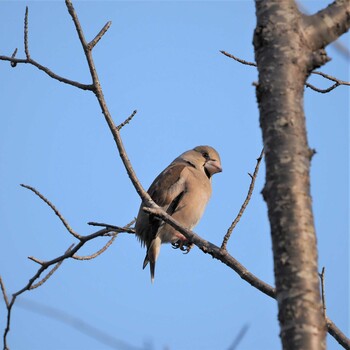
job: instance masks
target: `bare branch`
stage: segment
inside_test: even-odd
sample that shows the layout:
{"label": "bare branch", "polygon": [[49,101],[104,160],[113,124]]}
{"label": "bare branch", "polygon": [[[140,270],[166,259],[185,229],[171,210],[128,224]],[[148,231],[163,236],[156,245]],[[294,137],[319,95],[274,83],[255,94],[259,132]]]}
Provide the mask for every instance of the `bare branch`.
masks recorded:
{"label": "bare branch", "polygon": [[7,297],[7,295],[5,286],[3,281],[0,275],[0,285],[2,292],[5,303],[8,309],[9,305],[8,295]]}
{"label": "bare branch", "polygon": [[13,57],[6,56],[0,55],[0,60],[4,61],[8,61],[10,62],[12,67],[14,67],[19,63],[25,64],[29,64],[34,66],[45,73],[52,78],[61,82],[69,85],[74,86],[83,90],[87,90],[92,91],[93,89],[93,85],[89,84],[83,84],[76,81],[71,80],[58,75],[50,70],[50,69],[40,64],[36,61],[31,58],[29,59],[17,59]]}
{"label": "bare branch", "polygon": [[30,290],[35,289],[39,287],[45,283],[53,274],[56,270],[60,267],[64,260],[63,260],[59,262],[50,270],[50,271],[44,278],[37,283],[30,286],[29,289]]}
{"label": "bare branch", "polygon": [[[318,75],[322,76],[324,78],[334,82],[334,84],[330,87],[326,89],[322,89],[318,88],[311,84],[307,82],[305,84],[306,87],[310,88],[315,91],[321,93],[327,93],[331,91],[337,87],[341,85],[350,86],[350,82],[347,82],[334,77],[325,73],[318,71],[314,71],[310,74]],[[256,67],[256,63],[247,61],[239,58],[225,51],[219,51],[223,54],[228,57],[233,59],[238,62],[243,64]]]}
{"label": "bare branch", "polygon": [[134,110],[130,116],[123,122],[116,127],[119,132],[126,124],[130,124],[129,123],[133,118],[136,115],[137,111],[138,110]]}
{"label": "bare branch", "polygon": [[43,265],[44,263],[44,262],[34,257],[30,256],[27,258],[35,262],[40,265]]}
{"label": "bare branch", "polygon": [[182,226],[172,217],[160,208],[152,208],[144,207],[143,210],[156,216],[160,218],[173,227],[178,231],[184,235],[188,240],[194,244],[205,253],[210,254],[214,258],[222,262],[237,272],[240,277],[259,290],[265,294],[271,297],[275,298],[275,289],[260,279],[250,272],[241,264],[228,253],[227,250],[220,248],[212,243],[205,240],[192,231]]}
{"label": "bare branch", "polygon": [[31,59],[30,58],[29,48],[28,43],[28,6],[26,6],[25,16],[24,23],[24,42],[25,52],[27,60]]}
{"label": "bare branch", "polygon": [[44,196],[38,191],[34,188],[30,186],[23,184],[21,184],[21,186],[30,190],[33,192],[49,206],[59,218],[70,234],[71,233],[75,238],[80,239],[81,239],[81,236],[74,231],[55,206]]}
{"label": "bare branch", "polygon": [[[16,48],[13,53],[11,57],[13,59],[14,59],[17,53],[18,49]],[[17,63],[12,61],[11,62],[11,67],[14,67],[12,68],[16,67]]]}
{"label": "bare branch", "polygon": [[117,237],[117,235],[119,234],[115,233],[114,234],[108,242],[99,250],[95,253],[91,255],[85,256],[73,255],[72,258],[78,260],[90,260],[95,258],[100,255],[109,248]]}
{"label": "bare branch", "polygon": [[247,61],[239,58],[233,55],[226,52],[227,51],[220,50],[220,52],[226,56],[235,60],[245,65],[254,66],[256,67],[257,66],[256,63]]}
{"label": "bare branch", "polygon": [[345,85],[350,86],[350,82],[343,81],[339,79],[325,73],[318,71],[313,71],[312,74],[317,75],[319,75],[340,85]]}
{"label": "bare branch", "polygon": [[[225,250],[221,249],[213,244],[203,239],[190,230],[183,227],[175,220],[161,209],[154,209],[145,207],[144,210],[160,218],[180,232],[189,240],[205,253],[209,254],[214,258],[222,262],[232,269],[244,280],[263,293],[273,298],[276,298],[275,288],[260,279],[250,272],[241,264],[235,259]],[[350,341],[342,331],[328,318],[326,319],[328,331],[346,350],[350,350]]]}
{"label": "bare branch", "polygon": [[344,349],[349,350],[350,348],[350,339],[346,337],[346,335],[333,323],[334,322],[327,317],[326,318],[327,328],[330,335],[332,335]]}
{"label": "bare branch", "polygon": [[349,30],[350,26],[350,19],[349,15],[350,11],[350,4],[349,0],[335,0],[329,6],[310,16],[304,16],[304,29],[305,37],[311,47],[315,50],[321,49],[323,48],[335,40],[342,34]]}
{"label": "bare branch", "polygon": [[239,212],[229,228],[224,238],[222,243],[221,248],[222,249],[226,250],[227,243],[234,229],[240,220],[240,219],[244,212],[251,198],[254,188],[256,178],[258,174],[260,164],[263,156],[264,150],[264,148],[257,159],[257,163],[253,174],[252,176],[249,172],[248,174],[251,178],[251,182],[249,188],[246,198],[241,207]]}
{"label": "bare branch", "polygon": [[75,25],[76,30],[82,45],[88,64],[94,87],[93,90],[98,100],[103,114],[112,134],[119,152],[119,155],[122,161],[130,179],[139,195],[146,204],[153,207],[158,207],[142,186],[135,173],[125,150],[119,131],[115,125],[106,103],[104,97],[98,76],[91,53],[86,42],[79,20],[72,4],[71,0],[65,0],[66,4],[69,14],[70,14]]}
{"label": "bare branch", "polygon": [[88,42],[88,47],[90,51],[94,48],[94,47],[99,41],[107,31],[110,27],[112,23],[111,21],[108,21],[96,36],[89,44]]}
{"label": "bare branch", "polygon": [[319,275],[321,282],[321,292],[322,302],[324,315],[326,318],[326,308],[325,291],[325,266],[324,268],[323,266],[322,271]]}
{"label": "bare branch", "polygon": [[313,85],[309,83],[305,83],[305,86],[312,89],[313,90],[320,93],[327,93],[331,91],[340,85],[339,83],[336,83],[329,87],[330,88],[322,89],[318,88]]}
{"label": "bare branch", "polygon": [[113,225],[104,223],[90,222],[88,222],[88,225],[99,227],[103,227],[108,228],[119,233],[122,232],[133,234],[135,234],[135,229],[129,227],[132,225],[136,222],[136,219],[133,219],[132,221],[125,226],[123,227]]}

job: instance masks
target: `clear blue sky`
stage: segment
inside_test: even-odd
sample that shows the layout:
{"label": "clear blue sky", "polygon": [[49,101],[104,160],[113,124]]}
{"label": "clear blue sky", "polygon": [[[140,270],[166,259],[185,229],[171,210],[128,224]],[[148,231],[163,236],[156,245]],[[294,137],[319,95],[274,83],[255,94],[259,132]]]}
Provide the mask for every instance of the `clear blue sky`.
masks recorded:
{"label": "clear blue sky", "polygon": [[[131,161],[143,185],[148,187],[157,174],[182,152],[202,143],[212,145],[220,152],[224,171],[213,178],[213,195],[202,220],[195,231],[218,246],[242,203],[249,185],[248,172],[252,172],[262,146],[255,92],[252,83],[258,79],[255,68],[241,65],[220,54],[218,50],[225,50],[247,60],[254,60],[252,38],[255,22],[254,1],[200,2],[162,2],[76,1],[75,5],[87,38],[91,40],[107,21],[112,20],[112,27],[94,50],[95,61],[107,102],[116,122],[121,122],[136,108],[138,113],[133,122],[121,131]],[[95,328],[135,348],[183,350],[228,349],[241,329],[247,325],[247,331],[238,349],[280,349],[276,302],[250,286],[226,266],[194,248],[187,256],[164,245],[160,254],[154,286],[150,284],[149,271],[141,270],[145,252],[134,236],[120,235],[110,249],[97,259],[88,262],[66,261],[45,285],[22,296],[15,305],[9,342],[12,349],[110,349],[96,339]],[[0,273],[10,294],[22,288],[39,267],[26,256],[47,260],[62,254],[74,240],[45,204],[18,184],[24,183],[34,186],[50,199],[80,235],[94,232],[86,223],[94,220],[123,226],[136,215],[140,202],[125,172],[94,95],[54,81],[33,67],[21,65],[14,69],[7,63],[0,62],[1,91],[0,166]],[[327,314],[344,331],[349,333],[349,87],[340,87],[325,96],[306,89],[305,98],[309,144],[318,151],[312,162],[312,193],[319,251],[319,265],[326,267]],[[71,19],[63,1],[44,2],[0,1],[1,54],[10,55],[18,46],[18,57],[23,57],[23,21],[25,6],[29,5],[29,42],[32,57],[58,74],[85,83],[90,83],[89,72]],[[273,285],[273,270],[270,235],[265,204],[260,193],[264,183],[264,166],[262,166],[253,197],[228,246],[230,253],[261,279]],[[321,70],[344,80],[349,80],[349,62],[330,46],[328,53],[334,59]],[[304,1],[305,6],[313,12],[327,5],[326,1]],[[100,248],[105,240],[99,239],[85,247],[82,254],[89,254]],[[5,326],[5,305],[0,301],[0,329]],[[77,319],[86,322],[85,334],[77,331]],[[330,84],[318,78],[311,78],[315,85],[326,87]],[[339,349],[334,339],[328,336],[329,349]],[[341,39],[349,47],[349,35]],[[41,308],[46,306],[55,308],[54,312]],[[119,344],[118,349],[131,349]]]}

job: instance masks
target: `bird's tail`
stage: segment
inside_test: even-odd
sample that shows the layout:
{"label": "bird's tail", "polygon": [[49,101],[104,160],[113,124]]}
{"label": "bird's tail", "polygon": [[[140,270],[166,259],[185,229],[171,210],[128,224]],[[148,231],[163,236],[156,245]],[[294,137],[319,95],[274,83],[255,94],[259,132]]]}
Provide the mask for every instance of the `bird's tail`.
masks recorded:
{"label": "bird's tail", "polygon": [[144,260],[143,266],[143,270],[147,265],[149,263],[150,263],[150,267],[151,281],[153,284],[154,280],[155,268],[155,264],[159,254],[160,250],[161,242],[161,240],[158,236],[154,239],[153,239],[147,251],[146,256]]}

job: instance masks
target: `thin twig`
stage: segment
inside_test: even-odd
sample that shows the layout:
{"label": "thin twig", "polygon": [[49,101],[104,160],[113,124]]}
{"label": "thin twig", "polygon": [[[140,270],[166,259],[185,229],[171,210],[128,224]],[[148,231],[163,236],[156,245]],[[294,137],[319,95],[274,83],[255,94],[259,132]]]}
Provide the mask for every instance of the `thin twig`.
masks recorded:
{"label": "thin twig", "polygon": [[[37,284],[32,284],[29,288],[29,290],[32,290],[39,287],[45,283],[61,265],[62,264],[64,260],[62,260],[56,264],[43,279],[36,283]],[[74,244],[70,246],[70,248],[65,252],[67,253],[72,247],[73,249]]]}
{"label": "thin twig", "polygon": [[73,230],[65,219],[55,206],[44,196],[38,191],[34,188],[28,185],[22,184],[21,185],[21,186],[30,190],[33,192],[41,199],[51,208],[61,221],[68,231],[70,233],[76,238],[79,239],[82,237]]}
{"label": "thin twig", "polygon": [[236,217],[227,231],[226,235],[225,235],[222,243],[221,248],[222,249],[226,250],[227,243],[234,229],[240,220],[240,219],[244,212],[251,198],[254,189],[255,181],[257,177],[259,169],[260,164],[263,157],[264,152],[264,148],[257,159],[257,161],[253,175],[249,173],[248,173],[251,178],[251,182],[248,191],[246,198],[241,207],[239,212]]}
{"label": "thin twig", "polygon": [[[14,59],[17,53],[18,49],[16,47],[11,57],[13,59]],[[12,61],[10,63],[13,68],[17,66],[17,63]]]}
{"label": "thin twig", "polygon": [[2,55],[0,55],[0,60],[5,61],[7,61],[11,62],[11,66],[14,67],[18,64],[29,64],[34,66],[45,73],[52,78],[63,83],[79,88],[83,90],[87,90],[92,91],[93,89],[93,85],[91,84],[83,84],[76,81],[71,80],[58,75],[50,70],[50,69],[40,64],[36,61],[31,58],[29,59],[20,59]]}
{"label": "thin twig", "polygon": [[326,307],[325,290],[325,266],[324,268],[323,266],[321,274],[320,272],[319,275],[321,283],[321,293],[323,309],[324,316],[326,317]]}
{"label": "thin twig", "polygon": [[132,225],[136,222],[136,219],[133,219],[132,221],[125,226],[123,227],[113,225],[104,223],[92,222],[88,222],[88,225],[99,227],[103,227],[111,229],[119,233],[122,232],[133,234],[135,233],[135,229],[129,227]]}
{"label": "thin twig", "polygon": [[78,260],[90,260],[95,258],[100,255],[108,249],[112,244],[117,237],[118,233],[114,233],[110,240],[99,250],[93,254],[85,256],[73,255],[72,258]]}
{"label": "thin twig", "polygon": [[24,23],[24,42],[25,52],[27,60],[31,59],[30,58],[29,48],[28,43],[28,6],[26,6],[25,16]]}
{"label": "thin twig", "polygon": [[220,50],[220,52],[226,56],[235,60],[245,65],[254,66],[256,67],[257,66],[256,63],[247,61],[239,58],[231,54],[226,52],[227,51]]}
{"label": "thin twig", "polygon": [[119,132],[126,124],[130,124],[129,123],[133,118],[136,115],[137,111],[138,110],[134,110],[130,116],[123,122],[116,127]]}
{"label": "thin twig", "polygon": [[[11,321],[12,309],[17,297],[23,293],[41,285],[54,273],[65,259],[72,258],[75,253],[81,249],[87,242],[96,238],[97,237],[103,236],[111,231],[111,229],[106,228],[86,236],[80,236],[80,241],[76,246],[72,245],[66,250],[64,254],[60,256],[49,261],[42,262],[42,265],[34,275],[24,287],[15,293],[12,294],[12,298],[9,303],[5,295],[3,291],[3,293],[5,302],[7,306],[7,319],[6,326],[4,332],[3,339],[4,349],[8,349],[7,342],[7,336],[10,330]],[[43,272],[47,269],[54,264],[56,266],[39,282],[39,285],[35,285],[34,282],[39,279]],[[38,259],[35,260],[39,261]]]}
{"label": "thin twig", "polygon": [[90,51],[94,48],[94,47],[99,41],[107,31],[110,27],[112,23],[111,21],[108,21],[100,31],[90,43],[88,43],[88,47]]}
{"label": "thin twig", "polygon": [[44,262],[34,257],[30,256],[29,255],[28,259],[33,261],[39,264],[39,265],[43,265],[44,263]]}
{"label": "thin twig", "polygon": [[[341,85],[350,86],[350,82],[346,82],[328,74],[318,71],[314,71],[310,74],[319,75],[326,79],[334,82],[336,84],[334,84],[328,88],[324,89],[322,89],[318,88],[311,84],[307,82],[305,84],[306,87],[310,88],[315,91],[321,93],[327,93],[331,91],[337,87]],[[252,62],[246,61],[235,56],[222,50],[220,52],[226,56],[233,59],[238,62],[243,64],[256,67],[257,66],[255,62]]]}
{"label": "thin twig", "polygon": [[342,84],[336,83],[334,84],[328,88],[324,89],[317,88],[317,87],[307,82],[305,84],[306,87],[310,88],[315,91],[321,93],[327,93],[331,91],[340,85]]}
{"label": "thin twig", "polygon": [[8,295],[7,297],[7,295],[5,286],[3,281],[0,275],[0,285],[2,292],[5,303],[8,309],[9,305]]}
{"label": "thin twig", "polygon": [[345,85],[350,86],[350,82],[343,81],[328,74],[318,71],[313,71],[312,74],[317,75],[319,75],[327,79],[340,84],[341,85]]}

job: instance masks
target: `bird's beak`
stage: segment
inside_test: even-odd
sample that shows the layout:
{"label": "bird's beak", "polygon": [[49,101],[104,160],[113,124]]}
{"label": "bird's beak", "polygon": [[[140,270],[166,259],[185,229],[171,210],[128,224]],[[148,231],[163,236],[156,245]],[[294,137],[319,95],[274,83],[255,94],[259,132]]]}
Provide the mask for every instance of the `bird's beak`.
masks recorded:
{"label": "bird's beak", "polygon": [[211,159],[206,162],[205,167],[210,173],[210,174],[214,174],[217,173],[222,172],[222,168],[219,160]]}

